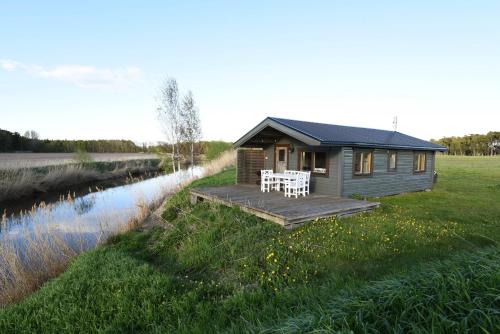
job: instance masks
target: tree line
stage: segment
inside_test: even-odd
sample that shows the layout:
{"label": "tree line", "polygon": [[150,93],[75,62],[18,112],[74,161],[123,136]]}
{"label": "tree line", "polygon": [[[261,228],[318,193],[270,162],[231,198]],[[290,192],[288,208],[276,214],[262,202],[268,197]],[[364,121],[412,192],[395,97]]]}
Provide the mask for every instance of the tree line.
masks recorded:
{"label": "tree line", "polygon": [[129,140],[59,140],[39,139],[38,133],[32,130],[27,132],[23,135],[17,132],[12,132],[0,129],[0,152],[21,152],[26,151],[38,153],[70,153],[78,151],[84,151],[94,153],[134,153],[144,151],[144,148],[138,146],[133,142]]}
{"label": "tree line", "polygon": [[491,131],[486,134],[472,134],[460,137],[456,136],[442,138],[437,140],[431,139],[431,142],[444,146],[448,148],[447,154],[452,155],[467,155],[471,156],[492,155],[496,155],[500,154],[500,131]]}
{"label": "tree line", "polygon": [[[93,153],[135,153],[140,152],[166,154],[172,154],[172,149],[171,144],[160,142],[154,145],[151,144],[139,146],[129,140],[57,140],[39,139],[38,133],[32,130],[27,132],[23,135],[17,132],[12,132],[0,129],[0,152],[24,152],[47,153],[72,153],[77,151],[81,151]],[[193,143],[184,141],[178,143],[178,151],[180,156],[187,157],[191,155],[204,155],[206,159],[211,160],[232,147],[232,143],[221,141],[198,141]]]}

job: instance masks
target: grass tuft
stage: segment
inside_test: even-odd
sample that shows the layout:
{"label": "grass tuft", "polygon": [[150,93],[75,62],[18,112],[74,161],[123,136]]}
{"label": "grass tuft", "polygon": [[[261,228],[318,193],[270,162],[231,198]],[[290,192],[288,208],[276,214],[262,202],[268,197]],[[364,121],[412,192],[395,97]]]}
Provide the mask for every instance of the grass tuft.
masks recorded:
{"label": "grass tuft", "polygon": [[492,333],[500,331],[500,255],[497,248],[489,248],[473,253],[460,253],[445,261],[438,261],[415,267],[403,274],[377,281],[368,283],[360,288],[342,290],[329,302],[327,307],[319,309],[314,312],[307,312],[289,319],[282,324],[273,327],[271,331],[285,333],[353,331],[357,333],[397,332],[404,333],[417,331],[421,333],[462,333],[467,332]]}

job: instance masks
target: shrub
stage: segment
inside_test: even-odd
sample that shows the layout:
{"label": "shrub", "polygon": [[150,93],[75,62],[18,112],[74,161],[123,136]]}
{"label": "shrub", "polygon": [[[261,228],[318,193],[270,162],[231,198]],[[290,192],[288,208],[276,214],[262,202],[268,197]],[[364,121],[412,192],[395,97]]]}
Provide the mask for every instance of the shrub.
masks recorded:
{"label": "shrub", "polygon": [[87,152],[81,149],[77,149],[73,155],[73,159],[78,163],[83,164],[87,164],[94,161],[91,155]]}

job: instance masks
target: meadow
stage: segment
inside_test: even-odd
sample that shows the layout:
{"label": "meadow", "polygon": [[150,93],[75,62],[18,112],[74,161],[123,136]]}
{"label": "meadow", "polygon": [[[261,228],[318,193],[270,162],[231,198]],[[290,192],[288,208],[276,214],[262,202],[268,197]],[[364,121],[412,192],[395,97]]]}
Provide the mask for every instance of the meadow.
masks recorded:
{"label": "meadow", "polygon": [[[374,212],[338,220],[333,218],[316,220],[291,231],[238,210],[209,203],[190,204],[187,189],[180,191],[166,203],[163,223],[149,231],[134,231],[112,237],[106,245],[75,258],[64,273],[24,300],[0,311],[0,333],[43,332],[265,332],[332,332],[381,333],[394,332],[445,333],[454,332],[495,333],[500,331],[500,255],[498,247],[500,240],[500,159],[496,157],[460,157],[438,156],[436,166],[439,173],[438,183],[431,192],[411,193],[377,199],[383,205]],[[234,182],[235,169],[228,169],[221,173],[195,181],[190,186],[230,184]]]}

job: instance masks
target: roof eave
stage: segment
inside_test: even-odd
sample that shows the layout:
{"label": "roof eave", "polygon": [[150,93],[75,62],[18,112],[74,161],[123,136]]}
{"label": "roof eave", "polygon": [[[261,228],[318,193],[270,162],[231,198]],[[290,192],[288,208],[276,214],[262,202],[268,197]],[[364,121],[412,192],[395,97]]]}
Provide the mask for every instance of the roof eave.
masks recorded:
{"label": "roof eave", "polygon": [[420,150],[435,151],[439,151],[444,152],[448,150],[446,147],[439,147],[417,146],[400,145],[380,144],[371,143],[355,142],[331,142],[323,141],[320,145],[333,146],[348,146],[367,147],[376,148],[399,149]]}
{"label": "roof eave", "polygon": [[243,145],[251,138],[266,127],[269,126],[300,141],[301,141],[308,145],[319,145],[322,143],[315,138],[294,129],[278,122],[269,117],[266,118],[256,126],[235,142],[233,143],[233,147],[236,148],[240,147]]}

